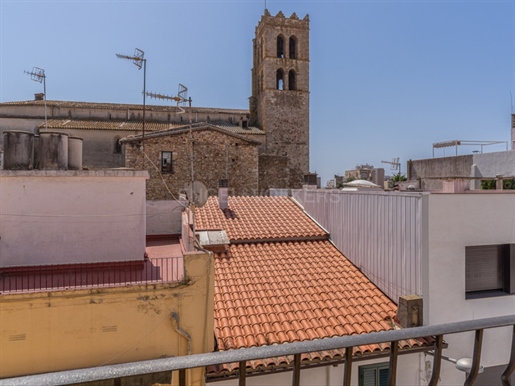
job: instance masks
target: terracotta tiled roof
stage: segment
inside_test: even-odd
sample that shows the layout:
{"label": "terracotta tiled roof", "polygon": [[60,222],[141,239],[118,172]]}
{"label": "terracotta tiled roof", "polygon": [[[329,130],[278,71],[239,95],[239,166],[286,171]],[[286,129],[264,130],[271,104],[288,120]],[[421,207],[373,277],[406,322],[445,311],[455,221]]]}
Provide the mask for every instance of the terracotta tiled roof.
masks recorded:
{"label": "terracotta tiled roof", "polygon": [[[139,104],[123,104],[117,103],[95,102],[67,101],[50,100],[46,100],[47,107],[76,108],[89,108],[108,109],[115,110],[119,109],[124,110],[128,109],[141,110],[143,105]],[[245,109],[210,108],[202,107],[192,107],[192,112],[205,113],[210,113],[214,114],[221,113],[241,115],[245,115],[249,113],[249,110]],[[0,106],[42,106],[45,104],[45,100],[28,100],[26,101],[19,101],[1,102]],[[150,112],[155,111],[176,112],[180,110],[177,106],[153,105],[146,105],[145,109]]]}
{"label": "terracotta tiled roof", "polygon": [[[131,131],[138,131],[142,130],[142,121],[126,121],[110,120],[100,121],[96,120],[52,119],[47,122],[48,129],[62,129],[85,130],[108,130]],[[150,132],[171,129],[184,126],[182,125],[184,124],[174,123],[149,122],[148,120],[145,124],[145,130]],[[42,123],[37,126],[41,129],[45,128],[45,123]]]}
{"label": "terracotta tiled roof", "polygon": [[[219,350],[228,350],[390,330],[398,327],[394,321],[397,305],[383,293],[328,240],[328,234],[312,220],[290,197],[228,197],[228,209],[224,213],[219,209],[217,197],[211,197],[205,206],[196,211],[197,229],[225,229],[232,243],[223,252],[215,254],[215,296],[214,300],[215,336]],[[247,372],[258,371],[287,366],[292,363],[294,357],[280,357],[247,362]],[[308,363],[339,360],[344,357],[344,349],[304,354],[301,359]],[[238,371],[239,363],[207,368],[209,378],[234,374]],[[368,355],[389,350],[389,344],[354,347],[353,355]],[[401,349],[411,349],[429,345],[427,339],[398,342]]]}
{"label": "terracotta tiled roof", "polygon": [[[205,122],[199,122],[191,125],[182,125],[169,129],[159,131],[155,131],[145,136],[148,139],[183,134],[192,131],[197,131],[210,130],[217,131],[223,134],[228,135],[255,145],[259,145],[262,143],[252,138],[245,137],[244,135],[239,134],[235,131],[228,130],[224,127]],[[132,135],[122,139],[121,142],[124,143],[136,142],[142,139],[142,133],[137,135]],[[265,134],[258,129],[253,134]]]}
{"label": "terracotta tiled roof", "polygon": [[253,241],[297,239],[328,238],[327,232],[313,221],[293,200],[288,197],[228,197],[228,208],[224,211],[220,210],[217,197],[210,197],[205,206],[196,210],[196,229],[225,229],[231,242],[240,241]]}
{"label": "terracotta tiled roof", "polygon": [[[395,317],[397,306],[373,284],[346,258],[328,241],[309,241],[305,242],[256,243],[231,245],[226,253],[217,254],[215,260],[215,323],[219,349],[224,350],[266,345],[388,330],[392,328],[391,319]],[[361,352],[380,350],[380,347],[362,347]]]}

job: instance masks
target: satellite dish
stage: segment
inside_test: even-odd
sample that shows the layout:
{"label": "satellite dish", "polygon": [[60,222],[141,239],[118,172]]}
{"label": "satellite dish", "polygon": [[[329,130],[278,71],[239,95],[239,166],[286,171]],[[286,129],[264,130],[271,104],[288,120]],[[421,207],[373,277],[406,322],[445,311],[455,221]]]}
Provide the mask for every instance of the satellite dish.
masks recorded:
{"label": "satellite dish", "polygon": [[194,181],[192,190],[192,182],[185,185],[186,194],[191,204],[193,204],[198,207],[204,206],[207,201],[208,197],[208,190],[206,186],[202,182],[198,181]]}

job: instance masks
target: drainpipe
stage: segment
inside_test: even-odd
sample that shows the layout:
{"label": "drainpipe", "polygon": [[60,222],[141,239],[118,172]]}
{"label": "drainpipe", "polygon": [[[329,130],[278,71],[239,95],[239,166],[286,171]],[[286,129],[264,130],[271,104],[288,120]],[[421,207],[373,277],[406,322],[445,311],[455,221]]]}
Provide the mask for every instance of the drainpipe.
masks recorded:
{"label": "drainpipe", "polygon": [[175,322],[175,331],[185,338],[188,342],[188,346],[187,353],[189,355],[191,355],[191,345],[192,339],[188,333],[183,330],[179,327],[179,317],[177,313],[176,312],[172,312],[171,316],[172,318]]}

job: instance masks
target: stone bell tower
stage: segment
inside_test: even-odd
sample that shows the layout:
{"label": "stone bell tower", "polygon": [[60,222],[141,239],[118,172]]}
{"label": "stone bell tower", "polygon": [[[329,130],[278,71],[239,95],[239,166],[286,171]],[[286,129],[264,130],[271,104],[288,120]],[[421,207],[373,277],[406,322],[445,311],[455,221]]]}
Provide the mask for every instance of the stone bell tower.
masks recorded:
{"label": "stone bell tower", "polygon": [[250,124],[257,126],[266,132],[266,142],[263,147],[263,153],[270,156],[286,157],[289,176],[288,186],[276,186],[283,187],[298,188],[302,186],[303,176],[309,172],[309,14],[300,20],[294,12],[288,19],[280,12],[274,17],[266,10],[256,28],[253,45],[252,92],[250,100]]}

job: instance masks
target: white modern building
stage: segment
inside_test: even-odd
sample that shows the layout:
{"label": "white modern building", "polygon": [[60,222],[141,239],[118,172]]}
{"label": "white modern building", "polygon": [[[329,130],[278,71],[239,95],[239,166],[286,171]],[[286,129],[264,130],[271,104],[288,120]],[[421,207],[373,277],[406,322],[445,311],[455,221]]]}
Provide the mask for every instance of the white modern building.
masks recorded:
{"label": "white modern building", "polygon": [[[430,325],[515,314],[515,191],[466,191],[462,193],[394,192],[357,192],[296,190],[292,193],[309,214],[330,232],[332,241],[373,282],[395,302],[403,295],[420,295],[423,299],[423,324]],[[485,331],[482,348],[481,363],[485,369],[477,378],[475,385],[501,385],[500,376],[509,360],[511,345],[511,327]],[[445,336],[448,346],[443,355],[455,359],[473,357],[474,333]],[[457,370],[452,362],[443,361],[440,385],[464,384],[466,374]],[[433,359],[428,356],[419,363],[417,382],[424,385]],[[412,371],[402,367],[399,372]]]}

